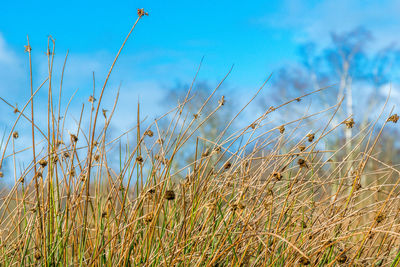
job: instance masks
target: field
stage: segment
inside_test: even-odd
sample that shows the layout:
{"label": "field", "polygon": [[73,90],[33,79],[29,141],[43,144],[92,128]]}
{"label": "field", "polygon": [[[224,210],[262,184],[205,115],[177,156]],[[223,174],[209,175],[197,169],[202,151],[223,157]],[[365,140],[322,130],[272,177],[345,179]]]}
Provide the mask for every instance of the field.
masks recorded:
{"label": "field", "polygon": [[[64,121],[68,116],[68,108],[61,112],[56,86],[52,84],[52,69],[40,88],[31,88],[31,98],[18,108],[9,104],[15,115],[1,143],[1,167],[6,160],[12,167],[7,174],[2,168],[1,176],[14,177],[15,184],[1,192],[0,213],[0,266],[292,266],[397,266],[400,260],[400,224],[399,171],[395,165],[381,158],[380,151],[386,149],[381,137],[397,125],[398,115],[383,105],[377,118],[358,127],[352,116],[338,122],[337,113],[343,102],[343,98],[336,104],[309,114],[304,104],[304,113],[290,119],[282,111],[294,105],[302,107],[303,100],[325,93],[329,88],[321,88],[266,108],[261,116],[250,118],[244,127],[234,124],[263,88],[264,84],[242,109],[221,125],[222,130],[213,136],[204,136],[201,132],[225,107],[229,97],[217,95],[219,84],[194,112],[196,77],[179,105],[150,123],[143,120],[138,102],[136,127],[110,140],[109,135],[114,109],[107,112],[100,106],[107,90],[108,79],[120,54],[136,25],[147,14],[139,9],[137,20],[119,50],[100,92],[93,92],[88,101],[89,112],[81,112],[76,133],[64,128]],[[31,142],[23,151],[30,154],[22,173],[17,174],[19,152],[15,148],[20,134],[16,130],[17,123],[31,127]],[[34,111],[35,95],[42,87],[48,89],[47,117],[46,128],[37,127]],[[54,55],[49,45],[48,58],[51,67]],[[271,123],[271,118],[279,117],[283,123]],[[342,137],[348,131],[353,131],[350,139]],[[29,40],[25,50],[31,59]],[[87,120],[89,125],[80,125]]]}

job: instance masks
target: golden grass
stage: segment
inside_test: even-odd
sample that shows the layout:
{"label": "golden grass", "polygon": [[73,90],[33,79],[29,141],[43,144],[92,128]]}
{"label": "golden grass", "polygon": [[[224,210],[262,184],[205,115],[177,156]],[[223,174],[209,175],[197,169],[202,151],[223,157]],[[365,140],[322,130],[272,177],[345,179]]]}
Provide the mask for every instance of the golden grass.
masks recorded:
{"label": "golden grass", "polygon": [[[188,113],[186,108],[193,102],[191,92],[195,79],[183,102],[177,107],[145,127],[138,114],[136,128],[108,142],[108,129],[114,110],[99,116],[102,100],[109,76],[125,43],[138,21],[147,13],[139,9],[139,17],[117,54],[100,94],[89,98],[90,112],[81,114],[77,132],[66,134],[59,106],[53,104],[52,69],[54,50],[48,53],[49,63],[49,76],[36,91],[31,91],[31,98],[22,109],[15,111],[17,118],[6,141],[2,143],[3,154],[1,162],[6,158],[12,159],[15,167],[18,152],[13,147],[19,136],[14,129],[17,122],[22,119],[32,126],[32,146],[27,148],[33,155],[22,175],[15,174],[15,184],[13,188],[2,193],[0,208],[0,261],[2,266],[16,265],[71,266],[287,266],[305,265],[326,266],[350,265],[369,266],[396,266],[400,258],[399,207],[399,171],[393,166],[381,161],[375,149],[387,124],[397,122],[398,116],[394,114],[367,125],[354,135],[350,143],[329,147],[326,143],[348,127],[354,127],[354,120],[349,118],[334,126],[332,122],[341,103],[314,114],[301,115],[281,125],[271,126],[271,117],[279,114],[280,110],[324,90],[320,89],[277,106],[268,108],[260,117],[251,119],[246,127],[232,129],[234,120],[242,111],[224,124],[226,128],[216,137],[201,136],[198,131],[223,108],[226,100],[223,96],[208,114],[204,114],[204,107],[211,104],[218,86],[195,114]],[[35,124],[33,95],[47,83],[49,90],[47,129],[41,129]],[[120,161],[117,169],[112,163],[117,145],[127,136],[135,136],[137,142],[118,148]],[[180,156],[182,152],[193,153],[193,161],[185,162]],[[86,115],[91,124],[84,133],[80,124]],[[39,153],[36,149],[41,138],[46,142],[46,150]],[[31,105],[31,117],[24,110]],[[31,51],[28,40],[27,51],[31,59]],[[264,84],[248,104],[254,100]]]}

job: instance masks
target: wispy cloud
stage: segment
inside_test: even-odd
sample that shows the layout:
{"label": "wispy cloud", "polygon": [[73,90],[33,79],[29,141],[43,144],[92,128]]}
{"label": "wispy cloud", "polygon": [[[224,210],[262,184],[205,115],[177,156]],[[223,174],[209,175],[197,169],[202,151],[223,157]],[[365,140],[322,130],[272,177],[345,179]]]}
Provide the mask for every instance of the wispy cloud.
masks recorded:
{"label": "wispy cloud", "polygon": [[265,27],[285,30],[292,35],[293,41],[300,42],[311,40],[322,42],[328,41],[329,36],[329,32],[335,31],[337,32],[348,31],[359,26],[363,26],[371,30],[374,34],[376,38],[376,44],[386,44],[395,41],[400,41],[400,37],[396,33],[400,32],[400,25],[398,22],[398,16],[400,9],[400,2],[395,0],[372,1],[368,0],[355,0],[351,1],[343,0],[309,1],[286,0],[282,2],[281,11],[270,15],[256,18],[252,21]]}

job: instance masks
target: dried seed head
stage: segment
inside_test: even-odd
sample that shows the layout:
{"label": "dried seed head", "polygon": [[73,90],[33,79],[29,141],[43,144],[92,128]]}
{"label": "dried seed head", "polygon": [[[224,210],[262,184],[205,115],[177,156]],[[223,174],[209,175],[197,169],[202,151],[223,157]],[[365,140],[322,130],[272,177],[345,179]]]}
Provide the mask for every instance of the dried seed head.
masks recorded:
{"label": "dried seed head", "polygon": [[156,143],[160,144],[161,146],[164,142],[162,138],[158,138],[160,139],[157,139]]}
{"label": "dried seed head", "polygon": [[211,151],[210,152],[210,148],[206,148],[204,152],[202,153],[202,157],[206,157],[210,155]]}
{"label": "dried seed head", "polygon": [[16,131],[14,131],[12,135],[14,139],[17,139],[19,136],[18,132]]}
{"label": "dried seed head", "polygon": [[149,130],[146,130],[144,134],[145,135],[150,136],[148,137],[153,137],[154,134],[153,131]]}
{"label": "dried seed head", "polygon": [[105,218],[107,215],[107,211],[103,211],[101,215],[102,218]]}
{"label": "dried seed head", "polygon": [[69,152],[65,151],[64,153],[63,151],[63,157],[65,158],[69,158],[70,156]]}
{"label": "dried seed head", "polygon": [[224,105],[226,101],[224,96],[222,96],[220,100],[218,102],[220,106],[223,106]]}
{"label": "dried seed head", "polygon": [[301,222],[301,226],[303,229],[307,228],[307,223],[304,221]]}
{"label": "dried seed head", "polygon": [[13,112],[15,113],[13,114],[19,113],[19,109],[16,107],[15,107]]}
{"label": "dried seed head", "polygon": [[255,129],[257,125],[257,123],[253,123],[249,126],[253,129]]}
{"label": "dried seed head", "polygon": [[63,145],[63,141],[59,140],[55,140],[57,141],[55,142],[56,144],[57,149],[62,143]]}
{"label": "dried seed head", "polygon": [[107,119],[107,115],[105,114],[109,111],[105,109],[102,109],[102,113],[105,119]]}
{"label": "dried seed head", "polygon": [[31,46],[28,44],[29,45],[25,45],[24,48],[25,52],[26,52],[30,53],[32,50]]}
{"label": "dried seed head", "polygon": [[52,159],[53,163],[57,163],[59,159],[57,154],[55,154]]}
{"label": "dried seed head", "polygon": [[151,189],[150,189],[146,192],[149,194],[154,194],[155,193],[155,189],[153,188]]}
{"label": "dried seed head", "polygon": [[314,140],[315,136],[315,134],[313,133],[309,133],[311,134],[307,134],[306,137],[307,137],[309,142],[312,142]]}
{"label": "dried seed head", "polygon": [[282,174],[279,172],[274,172],[273,175],[274,178],[279,181],[282,179]]}
{"label": "dried seed head", "polygon": [[303,145],[299,145],[298,147],[300,151],[304,151],[306,148],[306,146],[302,144]]}
{"label": "dried seed head", "polygon": [[142,9],[138,9],[137,12],[138,16],[141,17],[146,16],[144,15],[148,16],[148,13],[144,11],[144,8],[140,8]]}
{"label": "dried seed head", "polygon": [[226,162],[224,165],[224,169],[226,170],[230,168],[232,165],[230,162]]}
{"label": "dried seed head", "polygon": [[4,175],[2,171],[0,171],[0,177],[1,179]]}
{"label": "dried seed head", "polygon": [[355,186],[355,189],[358,190],[362,188],[361,183],[359,182],[357,182]]}
{"label": "dried seed head", "polygon": [[136,159],[137,162],[139,163],[143,163],[143,159],[142,156],[138,156]]}
{"label": "dried seed head", "polygon": [[35,255],[35,259],[38,260],[42,259],[41,258],[41,253],[38,251],[36,251]]}
{"label": "dried seed head", "polygon": [[396,114],[395,114],[391,116],[387,119],[387,122],[390,122],[397,123],[398,119],[399,121],[399,116]]}
{"label": "dried seed head", "polygon": [[386,217],[382,214],[378,215],[375,219],[377,223],[381,223],[385,218]]}
{"label": "dried seed head", "polygon": [[175,198],[175,192],[172,190],[166,190],[164,198],[168,200],[174,200]]}
{"label": "dried seed head", "polygon": [[42,177],[43,176],[42,172],[39,171],[35,173],[36,178]]}
{"label": "dried seed head", "polygon": [[72,134],[70,134],[71,141],[73,142],[77,142],[78,141],[78,137],[76,135]]}
{"label": "dried seed head", "polygon": [[342,123],[344,123],[348,129],[353,128],[353,127],[355,123],[353,118],[348,119],[350,120],[346,120]]}
{"label": "dried seed head", "polygon": [[88,100],[90,103],[93,103],[97,100],[91,95]]}
{"label": "dried seed head", "polygon": [[94,159],[97,163],[99,161],[100,157],[100,155],[99,154],[95,154],[94,157]]}
{"label": "dried seed head", "polygon": [[295,99],[297,100],[295,101],[300,102],[301,100],[301,98],[299,97]]}
{"label": "dried seed head", "polygon": [[345,254],[341,254],[337,260],[339,263],[345,263],[347,260],[347,256]]}
{"label": "dried seed head", "polygon": [[285,131],[285,127],[283,125],[278,128],[280,133],[283,134]]}
{"label": "dried seed head", "polygon": [[41,159],[38,163],[43,167],[46,167],[47,165],[47,161],[45,159]]}
{"label": "dried seed head", "polygon": [[309,259],[305,257],[301,257],[299,260],[299,263],[303,265],[309,265],[310,264],[310,260]]}
{"label": "dried seed head", "polygon": [[221,152],[221,148],[222,147],[218,146],[214,148],[214,150],[216,153],[220,153]]}
{"label": "dried seed head", "polygon": [[150,223],[153,219],[154,218],[153,214],[149,213],[150,214],[145,215],[144,220],[146,223]]}
{"label": "dried seed head", "polygon": [[301,158],[299,158],[297,162],[300,167],[307,167],[307,164],[305,160]]}
{"label": "dried seed head", "polygon": [[70,176],[73,177],[75,177],[76,174],[75,169],[72,169],[70,172]]}
{"label": "dried seed head", "polygon": [[96,142],[95,140],[93,143],[93,146],[97,146],[98,144],[97,140]]}

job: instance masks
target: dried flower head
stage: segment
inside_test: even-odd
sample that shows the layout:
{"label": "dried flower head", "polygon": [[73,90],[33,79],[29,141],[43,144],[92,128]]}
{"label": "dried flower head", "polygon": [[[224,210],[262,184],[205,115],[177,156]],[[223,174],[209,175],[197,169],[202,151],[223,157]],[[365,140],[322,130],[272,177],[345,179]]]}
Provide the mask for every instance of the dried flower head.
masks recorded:
{"label": "dried flower head", "polygon": [[226,170],[230,168],[232,165],[230,162],[226,162],[224,165],[224,169]]}
{"label": "dried flower head", "polygon": [[399,116],[396,114],[395,114],[391,116],[387,119],[387,122],[390,122],[397,123],[398,119],[399,121]]}
{"label": "dried flower head", "polygon": [[300,167],[307,167],[307,164],[305,160],[301,158],[299,158],[297,162]]}
{"label": "dried flower head", "polygon": [[149,130],[146,130],[144,134],[145,135],[150,136],[148,137],[153,137],[154,134],[152,130],[151,132],[150,128]]}
{"label": "dried flower head", "polygon": [[348,119],[350,120],[346,120],[342,123],[345,124],[348,129],[353,128],[353,127],[355,123],[353,118]]}
{"label": "dried flower head", "polygon": [[148,16],[148,13],[144,11],[144,8],[140,8],[142,9],[138,9],[137,12],[138,16],[141,17],[146,16],[144,15]]}
{"label": "dried flower head", "polygon": [[154,215],[153,217],[153,214],[149,213],[150,214],[145,215],[144,220],[146,223],[150,223],[153,219]]}
{"label": "dried flower head", "polygon": [[109,111],[105,109],[102,109],[102,113],[105,119],[107,119],[107,115],[105,114]]}
{"label": "dried flower head", "polygon": [[63,157],[65,158],[69,158],[70,156],[69,152],[65,151],[64,153],[63,151]]}
{"label": "dried flower head", "polygon": [[307,137],[309,142],[312,142],[314,140],[315,136],[315,134],[313,133],[309,133],[311,134],[307,134],[306,137]]}
{"label": "dried flower head", "polygon": [[310,264],[310,260],[309,259],[305,257],[301,257],[299,260],[299,263],[303,265],[309,265]]}
{"label": "dried flower head", "polygon": [[347,256],[345,254],[341,254],[338,258],[337,261],[340,263],[345,263],[347,260]]}
{"label": "dried flower head", "polygon": [[282,174],[279,172],[274,172],[273,175],[274,178],[279,181],[282,179]]}
{"label": "dried flower head", "polygon": [[172,190],[166,190],[164,198],[168,200],[174,200],[175,198],[175,192]]}
{"label": "dried flower head", "polygon": [[31,46],[28,44],[29,45],[25,45],[24,48],[25,52],[26,52],[30,53],[32,50]]}
{"label": "dried flower head", "polygon": [[283,125],[278,128],[280,133],[283,134],[285,131],[285,127]]}
{"label": "dried flower head", "polygon": [[300,151],[304,151],[306,148],[306,146],[302,144],[298,146],[298,147]]}
{"label": "dried flower head", "polygon": [[218,102],[220,106],[224,105],[226,101],[224,96],[222,96],[220,100]]}
{"label": "dried flower head", "polygon": [[87,100],[91,103],[94,103],[96,100],[92,95],[88,97],[90,98]]}
{"label": "dried flower head", "polygon": [[77,142],[78,141],[78,137],[76,135],[72,134],[70,134],[71,141],[73,142]]}
{"label": "dried flower head", "polygon": [[220,153],[221,151],[221,147],[220,146],[216,146],[214,149],[214,150],[216,153]]}
{"label": "dried flower head", "polygon": [[12,135],[14,139],[17,139],[19,137],[19,133],[16,131],[14,131]]}
{"label": "dried flower head", "polygon": [[210,152],[210,148],[206,148],[204,152],[202,153],[202,157],[206,157],[210,155],[211,151]]}
{"label": "dried flower head", "polygon": [[386,217],[382,214],[379,214],[375,219],[377,223],[381,223],[385,218]]}
{"label": "dried flower head", "polygon": [[40,159],[38,163],[43,167],[46,167],[47,165],[47,161],[45,159],[41,159],[41,161]]}
{"label": "dried flower head", "polygon": [[146,192],[149,194],[154,194],[155,193],[155,189],[153,188],[151,189],[150,189]]}
{"label": "dried flower head", "polygon": [[136,159],[137,162],[139,163],[143,163],[143,159],[142,156],[138,156]]}
{"label": "dried flower head", "polygon": [[93,143],[93,146],[97,146],[98,144],[97,140],[96,142],[95,140]]}
{"label": "dried flower head", "polygon": [[40,260],[41,258],[41,253],[38,251],[36,251],[35,254],[35,258],[36,260]]}
{"label": "dried flower head", "polygon": [[100,157],[100,155],[99,154],[95,154],[94,157],[94,159],[97,163],[99,161]]}
{"label": "dried flower head", "polygon": [[249,126],[253,129],[255,129],[257,125],[257,123],[253,123]]}

